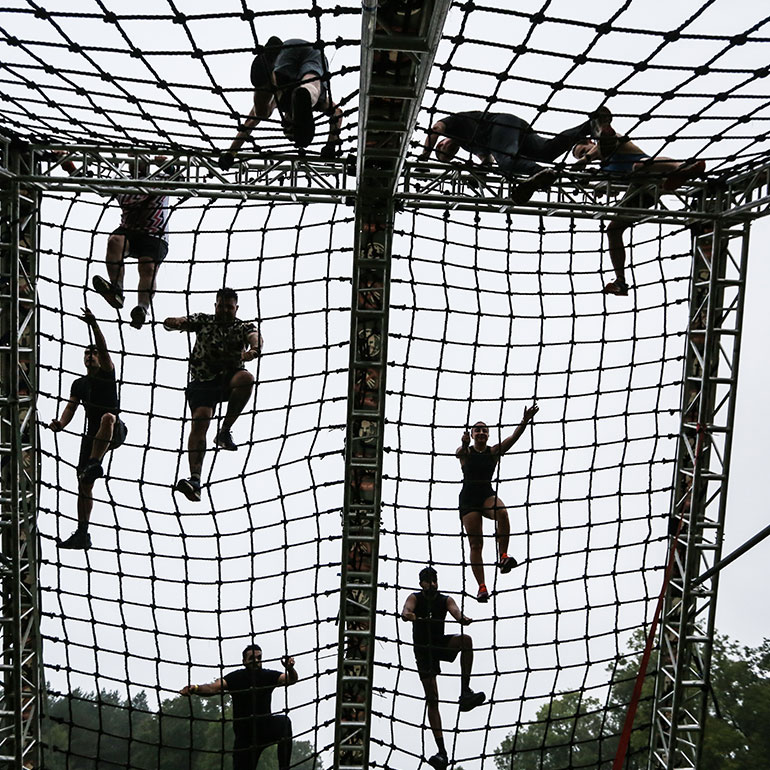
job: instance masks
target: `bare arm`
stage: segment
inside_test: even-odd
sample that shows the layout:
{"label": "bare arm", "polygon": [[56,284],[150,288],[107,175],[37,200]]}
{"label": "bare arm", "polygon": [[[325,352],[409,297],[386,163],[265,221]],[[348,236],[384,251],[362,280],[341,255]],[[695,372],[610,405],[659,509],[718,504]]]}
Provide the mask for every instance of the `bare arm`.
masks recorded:
{"label": "bare arm", "polygon": [[521,422],[512,435],[503,440],[501,443],[491,448],[492,454],[496,454],[503,455],[517,442],[523,433],[527,426],[539,409],[535,403],[531,407],[524,408],[524,414]]}
{"label": "bare arm", "polygon": [[210,683],[197,685],[198,684],[191,684],[187,685],[180,690],[180,695],[189,695],[194,694],[204,697],[208,697],[219,694],[227,690],[227,686],[225,680],[221,678]]}
{"label": "bare arm", "polygon": [[79,404],[79,400],[71,395],[60,417],[55,419],[50,422],[49,427],[53,432],[58,432],[64,429],[72,420]]}
{"label": "bare arm", "polygon": [[447,597],[447,610],[452,616],[456,620],[462,625],[469,625],[473,620],[464,615],[459,608],[455,601],[452,597]]}
{"label": "bare arm", "polygon": [[401,617],[404,621],[411,622],[416,621],[416,616],[414,612],[416,605],[416,596],[413,592],[407,599],[402,610]]}
{"label": "bare arm", "polygon": [[298,680],[298,675],[294,667],[295,663],[294,658],[290,656],[284,656],[281,661],[286,671],[279,676],[278,684],[289,686],[297,682]]}
{"label": "bare arm", "polygon": [[83,308],[83,313],[82,320],[88,325],[92,332],[97,350],[97,356],[100,368],[106,371],[114,371],[114,365],[112,361],[107,348],[106,341],[95,317],[88,308]]}
{"label": "bare arm", "polygon": [[256,115],[256,106],[252,106],[250,113],[243,125],[239,130],[236,136],[232,142],[228,152],[233,155],[239,151],[245,141],[249,136],[256,125],[260,122],[261,118]]}
{"label": "bare arm", "polygon": [[188,320],[188,317],[167,317],[163,323],[163,328],[169,331],[185,331]]}
{"label": "bare arm", "polygon": [[468,431],[464,431],[461,441],[461,445],[456,451],[456,457],[461,458],[468,455],[469,451],[470,439],[470,435]]}
{"label": "bare arm", "polygon": [[419,157],[420,160],[427,160],[439,137],[444,134],[445,128],[445,123],[442,121],[437,121],[428,132],[425,140],[423,150]]}
{"label": "bare arm", "polygon": [[252,361],[258,356],[261,351],[262,345],[262,339],[259,331],[255,331],[248,334],[247,341],[249,348],[241,353],[241,360],[245,362]]}

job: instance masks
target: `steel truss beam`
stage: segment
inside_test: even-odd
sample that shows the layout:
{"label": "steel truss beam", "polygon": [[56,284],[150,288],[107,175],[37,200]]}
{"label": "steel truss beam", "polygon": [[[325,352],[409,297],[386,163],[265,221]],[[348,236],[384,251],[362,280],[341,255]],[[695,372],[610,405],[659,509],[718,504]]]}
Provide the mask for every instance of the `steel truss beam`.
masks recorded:
{"label": "steel truss beam", "polygon": [[384,431],[391,245],[393,230],[393,195],[451,0],[414,0],[408,4],[398,0],[364,3],[362,26],[362,59],[359,113],[360,117],[352,301],[342,546],[342,566],[334,770],[364,770],[369,764],[378,563]]}
{"label": "steel truss beam", "polygon": [[[698,578],[720,560],[726,504],[739,361],[750,223],[717,219],[694,228],[693,256],[688,333],[683,383],[682,414],[670,520],[670,532],[675,553],[673,571],[665,600],[661,626],[649,768],[699,768],[707,713],[719,571],[699,583]],[[715,205],[735,203],[732,197],[713,200]]]}
{"label": "steel truss beam", "polygon": [[36,389],[36,319],[35,286],[39,195],[18,183],[15,178],[31,171],[31,153],[19,151],[3,140],[0,187],[0,579],[2,586],[0,613],[0,764],[7,762],[14,768],[40,767],[40,724],[42,688],[38,611],[36,502],[37,459],[34,408]]}

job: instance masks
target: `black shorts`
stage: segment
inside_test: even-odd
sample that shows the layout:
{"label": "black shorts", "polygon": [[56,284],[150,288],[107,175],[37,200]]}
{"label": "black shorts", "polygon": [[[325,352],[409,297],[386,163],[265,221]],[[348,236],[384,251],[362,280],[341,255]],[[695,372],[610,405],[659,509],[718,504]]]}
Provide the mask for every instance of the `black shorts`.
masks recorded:
{"label": "black shorts", "polygon": [[185,391],[187,401],[191,411],[202,406],[209,407],[213,409],[220,403],[228,400],[230,393],[230,383],[236,371],[221,374],[210,380],[189,382]]}
{"label": "black shorts", "polygon": [[127,247],[124,251],[124,256],[134,258],[149,257],[158,265],[162,263],[166,256],[168,251],[168,245],[163,238],[139,231],[129,230],[120,226],[111,234],[125,236],[127,243]]}
{"label": "black shorts", "polygon": [[235,733],[235,739],[233,749],[233,770],[256,770],[261,753],[266,748],[281,741],[292,739],[292,726],[289,717],[284,715],[269,715],[253,721],[251,735],[248,730],[240,730]]}
{"label": "black shorts", "polygon": [[[82,437],[79,458],[76,472],[80,473],[89,462],[91,455],[93,443],[93,439],[99,427],[97,426]],[[125,441],[127,437],[127,426],[118,416],[113,429],[113,436],[107,451],[112,450],[122,445]]]}
{"label": "black shorts", "polygon": [[282,48],[275,59],[274,68],[275,79],[278,87],[296,86],[307,74],[316,74],[321,81],[321,93],[317,107],[324,107],[330,103],[330,99],[328,83],[328,63],[321,51],[310,45],[295,45]]}
{"label": "black shorts", "polygon": [[459,497],[459,510],[460,518],[473,511],[482,511],[484,507],[484,502],[490,497],[496,495],[495,490],[490,483],[475,483],[473,484],[464,484]]}
{"label": "black shorts", "polygon": [[444,635],[441,639],[439,644],[425,647],[421,647],[415,646],[414,651],[418,673],[421,678],[425,678],[438,675],[441,671],[440,662],[451,662],[455,660],[460,651],[459,648],[455,649],[448,648],[449,641],[458,635]]}

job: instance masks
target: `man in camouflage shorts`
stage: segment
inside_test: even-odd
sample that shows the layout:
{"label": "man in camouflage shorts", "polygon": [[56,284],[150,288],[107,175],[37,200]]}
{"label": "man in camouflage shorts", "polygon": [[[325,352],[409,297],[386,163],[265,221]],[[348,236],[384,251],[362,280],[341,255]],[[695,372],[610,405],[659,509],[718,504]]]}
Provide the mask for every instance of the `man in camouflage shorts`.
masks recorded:
{"label": "man in camouflage shorts", "polygon": [[214,315],[198,313],[183,317],[169,317],[164,322],[164,329],[196,333],[196,341],[189,360],[189,380],[186,390],[186,396],[192,415],[192,425],[188,441],[188,456],[191,478],[178,480],[174,488],[194,503],[201,500],[201,471],[206,445],[206,435],[217,404],[227,401],[226,413],[215,439],[215,444],[224,450],[237,451],[230,430],[251,396],[254,376],[244,368],[245,362],[254,360],[261,350],[262,340],[256,325],[237,319],[238,301],[237,294],[233,289],[223,288],[217,292]]}

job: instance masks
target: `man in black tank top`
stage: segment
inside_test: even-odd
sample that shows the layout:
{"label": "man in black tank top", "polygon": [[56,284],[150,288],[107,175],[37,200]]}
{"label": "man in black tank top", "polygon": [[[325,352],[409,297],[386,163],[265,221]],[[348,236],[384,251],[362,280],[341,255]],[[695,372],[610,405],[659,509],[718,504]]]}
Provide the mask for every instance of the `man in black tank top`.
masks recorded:
{"label": "man in black tank top", "polygon": [[487,602],[490,594],[486,586],[482,556],[483,536],[483,518],[489,518],[495,521],[496,537],[499,554],[498,566],[502,574],[510,572],[517,564],[516,560],[508,554],[510,524],[507,510],[492,484],[492,479],[500,457],[516,443],[538,410],[537,404],[524,409],[522,421],[512,434],[496,445],[488,446],[489,430],[484,422],[476,422],[471,429],[471,433],[465,431],[456,454],[463,470],[463,484],[459,499],[459,509],[461,521],[469,539],[471,568],[479,586],[476,599],[480,602]]}
{"label": "man in black tank top", "polygon": [[469,711],[485,702],[486,694],[470,690],[470,680],[473,658],[473,642],[468,634],[446,635],[444,625],[447,612],[464,627],[473,621],[463,614],[453,599],[438,592],[436,570],[427,566],[419,574],[421,591],[410,594],[405,603],[401,616],[403,620],[413,623],[413,641],[417,669],[425,692],[429,722],[437,745],[437,754],[428,759],[428,763],[437,770],[445,770],[448,764],[448,758],[444,741],[439,706],[437,676],[441,671],[441,661],[452,662],[461,652],[461,694],[459,700],[460,711]]}

